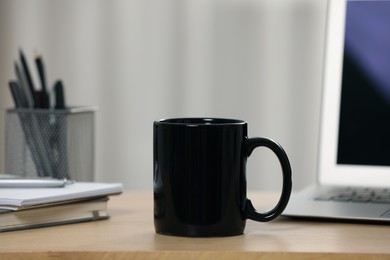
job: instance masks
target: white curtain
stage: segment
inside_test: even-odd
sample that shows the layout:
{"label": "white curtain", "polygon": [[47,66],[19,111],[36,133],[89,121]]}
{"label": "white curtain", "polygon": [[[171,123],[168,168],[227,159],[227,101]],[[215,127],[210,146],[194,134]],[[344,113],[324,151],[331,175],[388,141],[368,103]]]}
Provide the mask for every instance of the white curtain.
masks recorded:
{"label": "white curtain", "polygon": [[[281,143],[290,157],[294,178],[294,188],[298,189],[315,181],[322,67],[324,48],[326,0],[111,0],[1,0],[0,5],[0,100],[2,109],[13,105],[7,85],[8,80],[14,78],[13,62],[18,56],[18,49],[22,47],[32,66],[33,51],[37,50],[44,56],[50,85],[59,77],[63,80],[66,90],[66,98],[69,105],[98,105],[96,132],[96,181],[122,181],[127,189],[152,189],[152,124],[154,120],[167,117],[200,116],[239,118],[249,122],[249,136],[268,136]],[[277,190],[281,184],[280,168],[274,155],[265,149],[257,149],[248,161],[248,185],[250,189]],[[0,146],[0,171],[4,169],[4,139],[2,135]],[[4,129],[2,112],[0,128],[2,134]]]}

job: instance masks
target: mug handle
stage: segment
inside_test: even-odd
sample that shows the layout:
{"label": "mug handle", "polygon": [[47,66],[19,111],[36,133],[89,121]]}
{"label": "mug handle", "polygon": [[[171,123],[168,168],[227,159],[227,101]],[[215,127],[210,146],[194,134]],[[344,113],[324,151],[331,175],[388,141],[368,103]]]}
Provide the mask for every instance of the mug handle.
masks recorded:
{"label": "mug handle", "polygon": [[251,219],[256,221],[265,222],[272,220],[281,214],[287,205],[291,194],[292,186],[292,173],[290,163],[287,155],[281,145],[272,140],[267,138],[256,137],[254,138],[246,138],[246,156],[249,157],[255,148],[263,146],[268,148],[272,150],[276,155],[280,163],[282,168],[283,178],[283,186],[280,198],[278,202],[274,208],[267,212],[261,213],[257,212],[252,203],[249,199],[246,199],[245,207],[245,211],[247,218]]}

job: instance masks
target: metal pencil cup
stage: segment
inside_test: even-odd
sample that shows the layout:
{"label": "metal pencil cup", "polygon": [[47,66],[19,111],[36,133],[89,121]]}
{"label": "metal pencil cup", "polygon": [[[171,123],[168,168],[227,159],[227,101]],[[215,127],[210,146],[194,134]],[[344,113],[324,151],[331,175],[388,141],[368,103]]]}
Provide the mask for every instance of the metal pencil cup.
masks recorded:
{"label": "metal pencil cup", "polygon": [[66,178],[78,181],[94,181],[94,153],[95,107],[75,107],[72,108],[52,110],[44,109],[7,109],[5,119],[5,146],[5,167],[7,173],[19,175],[25,177],[43,177]]}

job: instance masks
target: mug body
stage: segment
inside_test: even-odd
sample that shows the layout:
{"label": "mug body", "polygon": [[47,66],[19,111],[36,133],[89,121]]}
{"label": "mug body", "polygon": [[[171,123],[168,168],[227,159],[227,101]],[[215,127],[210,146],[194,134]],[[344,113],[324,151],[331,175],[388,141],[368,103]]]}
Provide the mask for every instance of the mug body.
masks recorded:
{"label": "mug body", "polygon": [[156,232],[162,234],[185,236],[229,236],[242,234],[245,227],[246,176],[245,172],[246,156],[243,156],[243,141],[247,135],[247,125],[244,121],[231,119],[205,118],[179,118],[162,120],[154,122],[154,173],[153,177],[154,193],[154,223]]}

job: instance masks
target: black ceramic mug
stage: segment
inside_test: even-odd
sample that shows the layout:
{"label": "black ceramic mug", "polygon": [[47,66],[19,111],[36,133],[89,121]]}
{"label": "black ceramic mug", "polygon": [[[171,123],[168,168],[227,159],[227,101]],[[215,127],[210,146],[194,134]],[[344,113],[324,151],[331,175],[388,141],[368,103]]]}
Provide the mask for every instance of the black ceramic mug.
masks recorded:
{"label": "black ceramic mug", "polygon": [[[267,138],[247,138],[247,123],[241,120],[214,118],[178,118],[174,119],[167,119],[154,122],[154,221],[156,233],[183,236],[228,236],[244,234],[246,219],[265,222],[273,219],[282,213],[288,203],[292,188],[291,167],[286,153],[279,144]],[[246,162],[251,153],[255,148],[261,146],[267,147],[275,153],[281,165],[283,176],[283,186],[280,198],[276,206],[268,212],[258,213],[246,195]]]}

